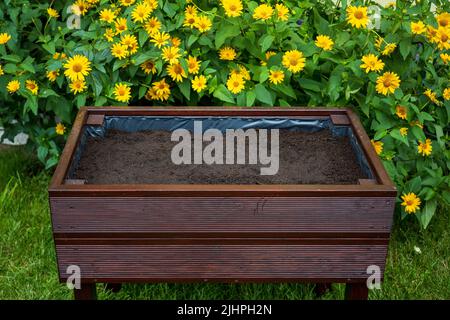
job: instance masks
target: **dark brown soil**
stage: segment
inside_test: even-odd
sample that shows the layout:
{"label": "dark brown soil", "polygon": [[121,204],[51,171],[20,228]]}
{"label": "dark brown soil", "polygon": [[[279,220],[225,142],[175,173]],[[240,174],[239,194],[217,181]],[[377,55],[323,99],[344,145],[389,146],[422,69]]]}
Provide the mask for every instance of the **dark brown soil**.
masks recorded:
{"label": "dark brown soil", "polygon": [[260,168],[268,165],[255,164],[251,165],[225,164],[202,165],[186,164],[176,165],[171,162],[171,149],[179,142],[171,142],[171,132],[161,131],[152,131],[129,133],[114,131],[108,132],[105,138],[88,138],[86,146],[77,169],[74,175],[75,179],[86,179],[88,184],[140,184],[144,183],[155,184],[309,184],[357,184],[358,178],[366,178],[357,163],[354,153],[347,137],[333,137],[327,129],[314,133],[308,133],[280,130],[279,147],[279,172],[275,175],[260,175]]}

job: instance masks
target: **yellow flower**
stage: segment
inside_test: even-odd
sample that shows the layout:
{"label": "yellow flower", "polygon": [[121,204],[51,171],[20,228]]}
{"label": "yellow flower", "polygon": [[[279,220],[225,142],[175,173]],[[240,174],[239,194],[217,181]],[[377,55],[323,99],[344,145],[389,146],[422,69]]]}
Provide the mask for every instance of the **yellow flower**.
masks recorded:
{"label": "yellow flower", "polygon": [[382,153],[383,149],[383,147],[384,143],[380,141],[377,141],[371,140],[372,145],[375,150],[375,153],[376,151],[377,155],[380,155]]}
{"label": "yellow flower", "polygon": [[72,10],[74,14],[79,15],[85,15],[89,9],[91,5],[84,0],[77,0],[72,6]]}
{"label": "yellow flower", "polygon": [[180,63],[177,63],[170,65],[167,67],[167,71],[169,75],[174,81],[179,82],[183,81],[183,78],[187,78],[187,75]]}
{"label": "yellow flower", "polygon": [[417,22],[411,22],[411,32],[414,34],[422,34],[426,32],[427,30],[425,24],[421,21]]}
{"label": "yellow flower", "polygon": [[237,94],[241,92],[244,88],[245,86],[245,82],[244,78],[240,75],[236,74],[231,74],[231,75],[227,81],[227,86],[228,90],[235,94]]}
{"label": "yellow flower", "polygon": [[194,6],[191,5],[187,6],[185,10],[185,14],[196,15],[197,15],[197,8]]}
{"label": "yellow flower", "polygon": [[105,9],[100,12],[100,21],[104,21],[108,23],[112,23],[116,17],[116,15],[114,11],[110,9]]}
{"label": "yellow flower", "polygon": [[443,98],[446,100],[450,100],[450,88],[446,88],[445,90],[444,88],[443,94]]}
{"label": "yellow flower", "polygon": [[408,133],[408,128],[404,127],[402,127],[401,129],[400,127],[400,131],[399,129],[401,135],[404,136],[406,136]]}
{"label": "yellow flower", "polygon": [[270,5],[264,4],[262,4],[255,8],[255,9],[253,13],[253,18],[257,20],[265,20],[270,19],[273,13],[273,9]]}
{"label": "yellow flower", "polygon": [[410,126],[416,126],[422,129],[423,129],[423,125],[417,120],[413,121],[411,121],[410,124]]}
{"label": "yellow flower", "polygon": [[450,13],[446,12],[440,14],[436,17],[437,23],[438,21],[439,26],[444,27],[449,27],[450,25]]}
{"label": "yellow flower", "polygon": [[158,98],[158,99],[163,101],[168,99],[170,95],[170,88],[168,84],[166,83],[164,77],[163,79],[157,82],[154,82],[152,88],[156,94],[156,95]]}
{"label": "yellow flower", "polygon": [[135,0],[120,0],[121,5],[126,7],[130,6],[135,3]]}
{"label": "yellow flower", "polygon": [[401,119],[406,119],[407,117],[407,108],[403,106],[399,105],[397,105],[396,108],[396,115]]}
{"label": "yellow flower", "polygon": [[347,22],[351,24],[353,27],[360,28],[366,28],[368,24],[369,20],[367,13],[367,7],[357,6],[349,6],[347,9]]}
{"label": "yellow flower", "polygon": [[158,0],[144,0],[144,1],[149,7],[152,13],[158,6]]}
{"label": "yellow flower", "polygon": [[196,57],[190,56],[189,55],[187,63],[188,65],[188,72],[191,74],[198,74],[200,67],[200,61],[198,61]]}
{"label": "yellow flower", "polygon": [[144,26],[145,30],[151,37],[154,33],[159,32],[159,31],[161,27],[161,23],[160,22],[156,17],[153,17],[149,19]]}
{"label": "yellow flower", "polygon": [[191,28],[194,28],[196,24],[197,18],[198,18],[196,14],[186,14],[183,22],[183,26]]}
{"label": "yellow flower", "polygon": [[33,80],[26,80],[25,85],[25,86],[32,94],[37,95],[39,88],[39,87],[35,81]]}
{"label": "yellow flower", "polygon": [[288,51],[283,55],[282,62],[283,66],[287,68],[291,72],[295,73],[299,72],[303,70],[305,65],[305,59],[302,52],[297,50],[290,50],[292,51]]}
{"label": "yellow flower", "polygon": [[201,33],[205,32],[211,29],[212,23],[212,22],[208,17],[204,16],[198,16],[196,19],[195,26]]}
{"label": "yellow flower", "polygon": [[200,76],[196,76],[191,80],[192,88],[195,91],[199,93],[207,87],[207,80],[205,76],[201,75]]}
{"label": "yellow flower", "polygon": [[17,80],[11,80],[7,85],[7,89],[9,92],[10,93],[14,93],[20,89],[20,82]]}
{"label": "yellow flower", "polygon": [[121,39],[120,43],[125,46],[127,47],[128,51],[129,54],[133,54],[137,52],[138,47],[138,43],[137,38],[133,35],[125,35],[121,37]]}
{"label": "yellow flower", "polygon": [[421,199],[415,195],[415,194],[411,192],[411,193],[404,194],[400,197],[403,201],[401,205],[405,207],[405,212],[409,213],[410,214],[414,213],[418,210],[420,209]]}
{"label": "yellow flower", "polygon": [[383,51],[381,52],[383,56],[384,55],[389,55],[395,50],[397,45],[393,43],[388,43],[385,47]]}
{"label": "yellow flower", "polygon": [[59,14],[55,9],[51,8],[47,8],[47,15],[48,13],[49,17],[54,18],[58,18],[59,16]]}
{"label": "yellow flower", "polygon": [[283,82],[285,76],[283,71],[279,70],[270,70],[270,73],[269,78],[270,82],[276,85]]}
{"label": "yellow flower", "polygon": [[141,68],[147,75],[151,73],[154,74],[157,72],[156,66],[153,60],[148,60],[147,61],[140,65]]}
{"label": "yellow flower", "polygon": [[67,58],[66,54],[64,53],[60,53],[57,52],[53,55],[53,59],[56,60],[63,60]]}
{"label": "yellow flower", "polygon": [[426,141],[425,142],[419,141],[418,147],[418,153],[422,155],[423,156],[427,156],[431,155],[432,151],[432,143],[430,139],[426,139]]}
{"label": "yellow flower", "polygon": [[436,43],[436,39],[437,29],[435,29],[435,28],[431,26],[427,26],[427,36],[428,40],[434,43]]}
{"label": "yellow flower", "polygon": [[436,92],[435,94],[431,89],[427,89],[424,93],[430,100],[431,101],[434,103],[439,105],[440,103],[436,96]]}
{"label": "yellow flower", "polygon": [[87,88],[86,83],[85,81],[81,80],[75,80],[69,84],[70,91],[74,93],[75,94],[82,92]]}
{"label": "yellow flower", "polygon": [[450,55],[446,53],[441,53],[440,56],[443,61],[444,64],[448,64],[450,61]]}
{"label": "yellow flower", "polygon": [[52,71],[47,71],[46,76],[49,80],[51,82],[57,81],[56,80],[59,75],[59,70],[54,70]]}
{"label": "yellow flower", "polygon": [[158,96],[155,89],[153,88],[149,88],[151,89],[148,89],[145,95],[145,98],[148,100],[157,100],[158,98]]}
{"label": "yellow flower", "polygon": [[2,67],[0,64],[0,76],[4,74],[4,72]]}
{"label": "yellow flower", "polygon": [[383,75],[378,77],[376,81],[376,91],[381,94],[386,95],[390,93],[394,93],[395,90],[400,86],[400,82],[401,82],[398,76],[398,75],[393,72],[385,72]]}
{"label": "yellow flower", "polygon": [[107,40],[108,42],[112,42],[114,39],[113,38],[115,34],[114,30],[110,28],[109,28],[105,30],[104,36]]}
{"label": "yellow flower", "polygon": [[318,35],[316,38],[315,45],[320,48],[324,49],[326,51],[332,50],[334,43],[330,37],[325,35]]}
{"label": "yellow flower", "polygon": [[178,63],[178,59],[181,55],[179,51],[179,48],[175,47],[164,47],[162,50],[162,59],[170,64]]}
{"label": "yellow flower", "polygon": [[132,18],[134,23],[138,22],[142,23],[149,18],[150,15],[152,11],[150,7],[144,2],[142,2],[137,5],[132,12]]}
{"label": "yellow flower", "polygon": [[177,37],[172,37],[170,41],[172,46],[175,47],[179,47],[181,44],[181,40]]}
{"label": "yellow flower", "polygon": [[119,83],[115,85],[114,91],[115,99],[120,102],[128,103],[131,97],[131,89],[127,84]]}
{"label": "yellow flower", "polygon": [[117,18],[114,24],[116,31],[117,34],[121,33],[127,30],[128,28],[127,23],[127,19],[125,18]]}
{"label": "yellow flower", "polygon": [[11,38],[11,36],[7,33],[1,33],[0,36],[0,45],[6,44]]}
{"label": "yellow flower", "polygon": [[225,14],[229,17],[237,17],[241,15],[242,14],[243,6],[241,0],[221,0],[221,4],[225,11]]}
{"label": "yellow flower", "polygon": [[219,52],[219,56],[221,60],[227,60],[231,61],[235,59],[237,54],[235,50],[235,49],[226,46],[226,47],[221,48]]}
{"label": "yellow flower", "polygon": [[56,134],[59,135],[64,135],[66,129],[64,125],[62,123],[58,123],[55,128]]}
{"label": "yellow flower", "polygon": [[285,6],[282,4],[279,3],[275,5],[275,9],[277,13],[277,16],[278,20],[283,21],[287,21],[289,17],[289,9]]}
{"label": "yellow flower", "polygon": [[361,60],[362,60],[363,64],[361,64],[361,68],[365,69],[366,73],[370,71],[374,71],[376,72],[381,71],[384,67],[384,63],[374,55],[373,54],[369,54],[364,56],[363,56]]}
{"label": "yellow flower", "polygon": [[165,32],[159,32],[159,31],[152,34],[152,39],[149,41],[154,43],[156,47],[160,48],[168,43],[169,39],[170,39],[170,35]]}
{"label": "yellow flower", "polygon": [[128,55],[128,48],[127,46],[120,43],[114,43],[111,48],[111,55],[121,60],[122,59],[127,57]]}
{"label": "yellow flower", "polygon": [[381,47],[384,41],[385,40],[381,37],[377,37],[377,40],[376,38],[374,45],[375,43],[375,47],[379,50]]}
{"label": "yellow flower", "polygon": [[446,50],[450,49],[450,27],[439,27],[436,33],[435,37],[435,41],[437,44],[439,49],[442,50]]}
{"label": "yellow flower", "polygon": [[80,80],[84,80],[87,75],[88,75],[90,70],[91,70],[91,66],[90,68],[91,63],[88,59],[88,58],[82,55],[76,55],[73,57],[68,59],[66,63],[64,64],[64,68],[66,69],[64,73],[71,81]]}

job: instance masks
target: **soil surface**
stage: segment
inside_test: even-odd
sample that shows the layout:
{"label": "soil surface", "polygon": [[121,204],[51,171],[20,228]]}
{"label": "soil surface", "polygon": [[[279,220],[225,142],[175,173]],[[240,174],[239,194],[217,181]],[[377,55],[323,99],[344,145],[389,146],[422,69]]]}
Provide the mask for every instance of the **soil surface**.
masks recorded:
{"label": "soil surface", "polygon": [[[87,184],[252,184],[357,184],[358,178],[366,178],[357,163],[355,155],[347,137],[335,137],[327,130],[313,133],[279,130],[279,169],[276,175],[260,175],[260,168],[269,166],[260,164],[259,159],[257,164],[216,164],[206,165],[187,164],[175,165],[171,159],[172,148],[179,143],[171,141],[171,133],[166,131],[150,131],[129,133],[117,131],[109,131],[104,138],[97,138],[89,137],[77,169],[74,175],[74,179],[85,179]],[[203,148],[211,143],[203,142]],[[224,157],[226,149],[224,146]]]}

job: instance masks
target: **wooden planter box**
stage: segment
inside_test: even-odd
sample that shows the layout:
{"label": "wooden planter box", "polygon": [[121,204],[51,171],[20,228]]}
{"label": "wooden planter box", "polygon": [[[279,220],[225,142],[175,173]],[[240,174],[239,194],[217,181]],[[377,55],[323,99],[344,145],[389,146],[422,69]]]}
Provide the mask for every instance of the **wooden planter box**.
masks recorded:
{"label": "wooden planter box", "polygon": [[[60,281],[64,283],[71,274],[66,268],[75,264],[81,269],[81,289],[75,289],[75,298],[91,298],[95,296],[95,283],[118,284],[128,282],[152,283],[157,282],[307,282],[321,284],[320,289],[332,283],[347,283],[346,298],[367,298],[367,267],[373,265],[379,266],[383,278],[396,194],[396,190],[372,147],[369,139],[356,115],[349,109],[254,108],[175,107],[165,108],[88,108],[79,112],[49,188],[49,196]],[[86,125],[101,126],[107,116],[145,116],[143,115],[192,117],[196,116],[215,116],[297,118],[330,118],[334,125],[350,126],[373,174],[373,180],[361,180],[355,185],[230,185],[158,184],[94,185],[67,178]]]}

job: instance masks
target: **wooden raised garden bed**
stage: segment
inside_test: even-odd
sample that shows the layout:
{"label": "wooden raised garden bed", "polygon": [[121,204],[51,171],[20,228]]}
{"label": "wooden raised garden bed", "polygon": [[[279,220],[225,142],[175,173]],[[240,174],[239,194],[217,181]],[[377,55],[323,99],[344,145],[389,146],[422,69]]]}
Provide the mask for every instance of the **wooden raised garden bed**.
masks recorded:
{"label": "wooden raised garden bed", "polygon": [[[304,282],[317,283],[320,289],[332,283],[347,283],[346,298],[367,298],[367,268],[373,264],[379,267],[383,276],[395,201],[396,190],[383,167],[356,115],[349,109],[171,107],[166,108],[81,108],[49,188],[49,195],[60,282],[65,282],[71,275],[66,269],[73,264],[81,270],[81,289],[75,289],[75,298],[95,298],[95,283],[107,283],[115,286],[128,282]],[[259,176],[259,165],[175,165],[170,162],[170,150],[174,144],[166,131],[172,118],[177,126],[189,125],[194,119],[224,125],[251,122],[256,129],[260,123],[267,128],[274,124],[280,128],[280,159],[278,175]]]}

